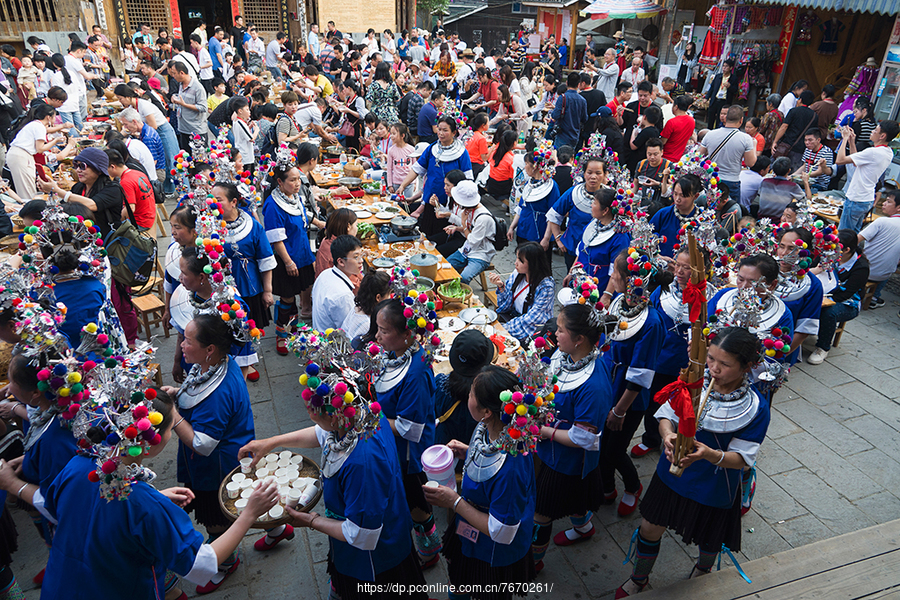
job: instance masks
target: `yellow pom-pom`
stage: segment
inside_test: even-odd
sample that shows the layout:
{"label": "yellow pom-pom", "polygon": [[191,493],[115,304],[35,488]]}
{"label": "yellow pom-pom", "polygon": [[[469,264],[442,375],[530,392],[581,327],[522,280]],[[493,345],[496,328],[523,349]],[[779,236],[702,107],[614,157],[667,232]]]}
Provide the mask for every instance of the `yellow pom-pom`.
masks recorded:
{"label": "yellow pom-pom", "polygon": [[709,329],[708,327],[703,329],[703,334],[705,335],[709,335],[710,331],[710,327]]}
{"label": "yellow pom-pom", "polygon": [[85,328],[87,332],[92,334],[97,332],[98,328],[98,326],[94,323],[88,323],[85,327]]}
{"label": "yellow pom-pom", "polygon": [[327,335],[331,335],[333,333],[334,329],[333,328],[329,328],[325,330],[325,334]]}
{"label": "yellow pom-pom", "polygon": [[555,394],[552,392],[550,392],[544,397],[545,401],[551,402],[555,398]]}
{"label": "yellow pom-pom", "polygon": [[417,326],[421,328],[425,328],[427,324],[427,321],[422,317],[420,317],[417,321]]}
{"label": "yellow pom-pom", "polygon": [[349,391],[344,394],[344,399],[345,403],[350,403],[354,400],[355,396],[352,392]]}
{"label": "yellow pom-pom", "polygon": [[87,218],[84,222],[84,224],[86,227],[90,227],[94,224],[92,220],[88,219]]}
{"label": "yellow pom-pom", "polygon": [[308,375],[305,373],[299,377],[299,383],[302,385],[306,385],[308,380]]}
{"label": "yellow pom-pom", "polygon": [[67,375],[67,381],[70,383],[79,383],[82,379],[82,377],[80,373],[76,372],[72,372]]}
{"label": "yellow pom-pom", "polygon": [[253,337],[259,337],[261,333],[261,331],[257,328],[253,328],[252,330],[251,328],[250,335]]}
{"label": "yellow pom-pom", "polygon": [[408,292],[408,296],[414,298],[418,297],[418,292],[415,290],[411,290]]}
{"label": "yellow pom-pom", "polygon": [[777,352],[773,349],[767,349],[765,353],[766,353],[766,355],[770,357],[774,357],[776,353]]}
{"label": "yellow pom-pom", "polygon": [[162,422],[163,418],[162,414],[156,411],[151,411],[148,416],[148,419],[152,425],[157,426]]}
{"label": "yellow pom-pom", "polygon": [[528,407],[525,405],[518,405],[516,408],[516,413],[521,416],[522,416],[526,415],[528,411]]}
{"label": "yellow pom-pom", "polygon": [[33,236],[29,234],[28,234],[24,236],[24,242],[29,244],[33,242],[34,240]]}
{"label": "yellow pom-pom", "polygon": [[619,329],[624,330],[628,329],[629,326],[628,323],[623,321],[619,323]]}
{"label": "yellow pom-pom", "polygon": [[70,388],[65,387],[58,389],[58,395],[63,397],[67,397],[69,396],[71,391]]}

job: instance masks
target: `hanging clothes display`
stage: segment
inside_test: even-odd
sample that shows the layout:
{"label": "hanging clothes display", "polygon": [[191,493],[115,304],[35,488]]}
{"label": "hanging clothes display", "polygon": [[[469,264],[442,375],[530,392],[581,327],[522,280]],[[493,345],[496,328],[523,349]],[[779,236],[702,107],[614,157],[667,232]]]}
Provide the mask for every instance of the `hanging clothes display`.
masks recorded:
{"label": "hanging clothes display", "polygon": [[845,96],[858,96],[869,97],[875,89],[878,71],[877,64],[871,57],[865,64],[861,65],[857,68],[852,80],[845,91]]}
{"label": "hanging clothes display", "polygon": [[836,18],[833,18],[820,24],[819,27],[822,32],[823,36],[822,40],[818,49],[818,53],[824,55],[834,55],[837,51],[837,44],[839,35],[846,27],[843,23]]}
{"label": "hanging clothes display", "polygon": [[811,43],[812,37],[812,28],[819,22],[819,18],[813,11],[808,11],[800,16],[797,21],[800,28],[795,43],[797,45],[807,45]]}
{"label": "hanging clothes display", "polygon": [[733,7],[726,7],[714,6],[706,13],[710,20],[710,24],[699,59],[700,64],[708,68],[713,68],[718,66],[723,50],[724,42],[727,34],[728,24]]}

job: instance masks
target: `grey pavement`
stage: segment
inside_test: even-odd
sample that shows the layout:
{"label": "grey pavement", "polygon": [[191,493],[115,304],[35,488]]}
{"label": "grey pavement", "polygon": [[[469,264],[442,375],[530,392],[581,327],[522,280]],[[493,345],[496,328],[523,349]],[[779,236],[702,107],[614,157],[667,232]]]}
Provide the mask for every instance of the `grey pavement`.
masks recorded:
{"label": "grey pavement", "polygon": [[[783,389],[775,396],[770,427],[759,458],[757,491],[752,510],[743,518],[742,551],[737,554],[739,561],[751,560],[834,536],[900,518],[900,316],[900,296],[886,292],[884,308],[865,312],[848,324],[839,348],[832,349],[824,365],[797,364]],[[242,565],[210,599],[327,599],[329,588],[326,561],[328,542],[323,534],[298,529],[296,537],[267,553],[256,552],[251,545],[262,533],[252,530],[241,544]],[[618,517],[614,506],[605,506],[592,518],[599,532],[588,542],[565,549],[550,545],[544,570],[535,580],[552,588],[528,597],[607,599],[629,575],[630,567],[622,565],[632,533],[639,523],[639,511],[627,518]],[[265,437],[312,425],[296,390],[300,371],[294,359],[276,355],[272,330],[261,345],[261,381],[249,385],[257,435]],[[40,597],[30,579],[45,565],[47,551],[24,512],[13,510],[19,530],[19,548],[13,566],[29,600]],[[698,552],[667,532],[650,585],[656,589],[687,577]],[[150,466],[159,473],[158,488],[176,485],[174,441]],[[156,339],[166,383],[170,383],[175,337]],[[644,485],[648,485],[660,456],[656,452],[635,461]],[[448,582],[444,560],[425,575],[430,585]],[[501,274],[512,271],[513,253],[510,247],[493,261]],[[562,258],[554,256],[553,273],[560,282],[565,273]],[[444,510],[436,514],[442,532],[448,520]],[[318,461],[321,452],[304,450],[304,454]],[[434,592],[432,598],[447,599],[446,591]],[[556,532],[569,525],[560,521]],[[731,568],[730,562],[723,559],[723,568]],[[193,585],[184,588],[193,597]],[[811,338],[803,351],[813,346]]]}

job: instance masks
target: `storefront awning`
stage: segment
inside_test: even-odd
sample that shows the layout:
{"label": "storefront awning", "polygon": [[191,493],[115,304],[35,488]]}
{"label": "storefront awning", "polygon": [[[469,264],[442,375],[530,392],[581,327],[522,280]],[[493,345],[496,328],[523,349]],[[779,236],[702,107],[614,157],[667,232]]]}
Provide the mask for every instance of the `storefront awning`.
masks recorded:
{"label": "storefront awning", "polygon": [[581,16],[590,15],[590,19],[625,19],[648,18],[667,12],[665,8],[656,4],[649,0],[597,0],[580,12]]}
{"label": "storefront awning", "polygon": [[896,0],[765,0],[768,4],[797,6],[802,9],[809,8],[813,9],[824,10],[892,15],[900,14],[900,1]]}

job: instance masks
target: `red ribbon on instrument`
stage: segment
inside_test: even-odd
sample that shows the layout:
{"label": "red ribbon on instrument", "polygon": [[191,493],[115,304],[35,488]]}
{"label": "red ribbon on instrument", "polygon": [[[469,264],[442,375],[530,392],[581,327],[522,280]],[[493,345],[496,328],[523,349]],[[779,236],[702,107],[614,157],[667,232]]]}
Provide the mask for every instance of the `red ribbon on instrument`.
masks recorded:
{"label": "red ribbon on instrument", "polygon": [[695,284],[689,282],[683,291],[682,296],[682,304],[689,304],[689,313],[690,321],[694,322],[699,319],[702,305],[708,303],[705,295],[707,284],[705,279]]}
{"label": "red ribbon on instrument", "polygon": [[654,401],[659,404],[669,403],[679,420],[678,427],[678,432],[686,437],[694,437],[696,433],[696,419],[690,390],[702,388],[703,378],[693,383],[688,383],[678,379],[661,389],[654,397]]}

